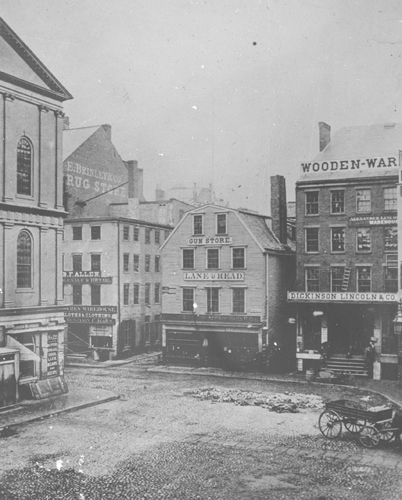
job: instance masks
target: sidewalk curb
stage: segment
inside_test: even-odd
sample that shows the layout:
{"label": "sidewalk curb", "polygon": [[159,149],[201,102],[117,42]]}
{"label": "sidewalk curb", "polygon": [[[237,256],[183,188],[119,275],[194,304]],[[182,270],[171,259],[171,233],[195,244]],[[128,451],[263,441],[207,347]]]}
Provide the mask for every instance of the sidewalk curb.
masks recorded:
{"label": "sidewalk curb", "polygon": [[0,431],[7,428],[11,428],[39,421],[56,416],[63,414],[72,412],[94,406],[106,403],[120,399],[122,397],[119,395],[115,395],[102,399],[93,401],[86,403],[81,404],[60,410],[55,411],[50,413],[34,417],[15,423],[10,424],[0,428]]}
{"label": "sidewalk curb", "polygon": [[100,362],[97,364],[78,363],[70,362],[65,362],[65,367],[86,368],[97,368],[95,369],[104,368],[108,368],[122,366],[133,363],[141,361],[148,359],[152,359],[154,357],[158,357],[158,355],[145,354],[145,355],[132,358],[126,360],[122,360],[107,362]]}
{"label": "sidewalk curb", "polygon": [[251,377],[221,373],[209,373],[197,372],[195,368],[194,371],[189,370],[185,371],[175,370],[166,370],[153,367],[154,368],[148,368],[146,371],[160,373],[170,373],[182,375],[193,375],[214,377],[239,379],[244,380],[251,380],[278,383],[292,383],[308,385],[338,387],[362,391],[366,391],[384,397],[397,406],[402,410],[402,401],[395,400],[389,396],[369,388],[363,388],[356,386],[341,384],[329,384],[329,383],[300,380],[294,380],[264,377],[250,376]]}

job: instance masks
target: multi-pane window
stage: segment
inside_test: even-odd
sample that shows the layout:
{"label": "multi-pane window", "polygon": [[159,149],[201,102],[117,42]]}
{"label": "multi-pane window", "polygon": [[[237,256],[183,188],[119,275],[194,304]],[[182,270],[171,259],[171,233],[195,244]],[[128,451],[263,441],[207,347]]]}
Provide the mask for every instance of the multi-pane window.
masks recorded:
{"label": "multi-pane window", "polygon": [[82,303],[82,285],[74,285],[72,286],[73,292],[73,305],[81,305]]}
{"label": "multi-pane window", "polygon": [[93,285],[95,284],[91,285],[91,305],[101,305],[101,285]]}
{"label": "multi-pane window", "polygon": [[135,330],[135,321],[131,320],[126,320],[121,322],[121,334],[122,338],[123,348],[130,348],[131,346],[131,341],[133,334]]}
{"label": "multi-pane window", "polygon": [[138,283],[134,283],[133,288],[133,303],[137,305],[138,303],[139,305],[139,300],[140,284]]}
{"label": "multi-pane window", "polygon": [[305,193],[306,199],[306,215],[317,215],[319,212],[319,203],[318,199],[319,193],[318,191],[314,191],[312,192],[307,192]]}
{"label": "multi-pane window", "polygon": [[334,292],[340,292],[342,291],[342,287],[344,274],[344,267],[331,267],[330,271],[331,283],[331,291]]}
{"label": "multi-pane window", "polygon": [[397,251],[398,246],[398,242],[397,227],[384,227],[384,249],[387,253],[389,251],[393,252]]}
{"label": "multi-pane window", "polygon": [[217,234],[220,235],[227,234],[227,215],[225,214],[217,214],[217,218],[216,222],[217,226]]}
{"label": "multi-pane window", "polygon": [[357,291],[360,292],[370,292],[371,290],[371,268],[369,267],[357,267]]}
{"label": "multi-pane window", "polygon": [[203,233],[203,215],[194,215],[193,218],[193,234],[196,235],[202,235]]}
{"label": "multi-pane window", "polygon": [[245,248],[233,248],[232,251],[232,263],[233,269],[244,269],[245,267]]}
{"label": "multi-pane window", "polygon": [[183,269],[194,269],[194,249],[183,249],[183,255],[182,253],[183,259]]}
{"label": "multi-pane window", "polygon": [[385,267],[384,270],[384,281],[385,291],[387,292],[396,293],[398,290],[398,269],[393,267]]}
{"label": "multi-pane window", "polygon": [[28,139],[23,136],[18,143],[17,148],[17,194],[32,196],[32,148],[30,143]]}
{"label": "multi-pane window", "polygon": [[341,252],[345,251],[345,228],[332,228],[331,231],[331,251],[334,252]]}
{"label": "multi-pane window", "polygon": [[215,313],[219,312],[219,288],[208,287],[207,289],[206,287],[207,295],[207,313]]}
{"label": "multi-pane window", "polygon": [[150,303],[150,288],[151,284],[149,283],[145,283],[145,304],[149,305]]}
{"label": "multi-pane window", "polygon": [[73,240],[82,240],[82,226],[74,226],[72,227],[73,235]]}
{"label": "multi-pane window", "polygon": [[150,268],[151,256],[148,254],[146,254],[145,257],[145,272],[150,272]]}
{"label": "multi-pane window", "polygon": [[331,213],[334,214],[343,214],[345,210],[345,192],[342,190],[331,191]]}
{"label": "multi-pane window", "polygon": [[134,241],[139,241],[139,226],[134,226]]}
{"label": "multi-pane window", "polygon": [[124,283],[123,286],[123,304],[125,305],[129,305],[129,292],[130,284],[128,283]]}
{"label": "multi-pane window", "polygon": [[319,268],[317,267],[310,267],[305,269],[306,281],[306,291],[310,292],[315,291],[319,291]]}
{"label": "multi-pane window", "polygon": [[207,250],[207,269],[218,269],[219,267],[219,249],[211,248]]}
{"label": "multi-pane window", "polygon": [[101,226],[91,226],[91,240],[100,240],[101,238]]}
{"label": "multi-pane window", "polygon": [[371,210],[371,190],[369,189],[359,189],[357,190],[356,191],[356,210],[358,213],[365,212],[370,212]]}
{"label": "multi-pane window", "polygon": [[183,288],[182,292],[183,304],[182,304],[184,313],[185,312],[193,312],[194,308],[194,288]]}
{"label": "multi-pane window", "polygon": [[160,283],[155,283],[154,286],[154,302],[155,304],[159,304],[160,302]]}
{"label": "multi-pane window", "polygon": [[129,232],[130,227],[128,225],[124,225],[126,226],[123,226],[123,239],[124,241],[128,241],[129,239],[129,234],[130,230]]}
{"label": "multi-pane window", "polygon": [[139,270],[140,257],[139,254],[133,254],[133,270],[134,272],[138,272]]}
{"label": "multi-pane window", "polygon": [[233,288],[232,291],[232,307],[233,313],[244,313],[245,311],[245,296],[246,290],[243,288]]}
{"label": "multi-pane window", "polygon": [[306,247],[306,252],[318,252],[319,250],[319,229],[317,228],[306,228],[305,233],[306,239],[305,237]]}
{"label": "multi-pane window", "polygon": [[72,257],[72,262],[73,270],[74,272],[78,272],[82,271],[82,254],[73,254]]}
{"label": "multi-pane window", "polygon": [[397,209],[397,188],[395,187],[390,187],[388,188],[384,188],[384,210],[390,211],[392,210],[396,211]]}
{"label": "multi-pane window", "polygon": [[364,228],[357,228],[356,236],[357,240],[357,251],[370,251],[371,249],[371,235],[370,228],[366,227],[362,227]]}
{"label": "multi-pane window", "polygon": [[155,272],[160,272],[160,255],[155,255],[154,261],[155,267]]}
{"label": "multi-pane window", "polygon": [[159,244],[160,242],[160,232],[159,230],[155,230],[155,244]]}
{"label": "multi-pane window", "polygon": [[149,228],[145,228],[145,242],[146,244],[150,244],[151,240],[151,229]]}
{"label": "multi-pane window", "polygon": [[101,255],[99,254],[91,254],[91,271],[101,271]]}
{"label": "multi-pane window", "polygon": [[129,272],[129,255],[128,253],[124,253],[123,256],[123,271],[125,272]]}
{"label": "multi-pane window", "polygon": [[31,288],[32,264],[32,246],[31,237],[27,231],[21,231],[18,236],[17,243],[17,288]]}

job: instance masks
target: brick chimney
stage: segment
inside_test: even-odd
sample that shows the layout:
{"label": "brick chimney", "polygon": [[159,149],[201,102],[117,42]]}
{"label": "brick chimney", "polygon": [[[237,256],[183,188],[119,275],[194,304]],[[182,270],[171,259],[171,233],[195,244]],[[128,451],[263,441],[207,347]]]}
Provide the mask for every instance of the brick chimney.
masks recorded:
{"label": "brick chimney", "polygon": [[271,185],[271,207],[272,227],[272,231],[282,244],[287,244],[287,214],[286,191],[286,182],[284,177],[280,175],[270,177]]}
{"label": "brick chimney", "polygon": [[134,198],[140,201],[144,201],[143,190],[143,169],[138,168],[138,160],[130,160],[125,162],[127,166],[128,172],[128,198]]}
{"label": "brick chimney", "polygon": [[327,124],[323,122],[319,122],[319,150],[321,151],[330,143],[331,137],[330,138],[331,127]]}
{"label": "brick chimney", "polygon": [[112,139],[111,129],[112,129],[111,125],[107,124],[102,124],[102,126],[106,133],[109,140],[111,141]]}
{"label": "brick chimney", "polygon": [[161,201],[165,199],[165,194],[163,190],[161,189],[160,185],[157,185],[155,192],[155,195],[156,201]]}

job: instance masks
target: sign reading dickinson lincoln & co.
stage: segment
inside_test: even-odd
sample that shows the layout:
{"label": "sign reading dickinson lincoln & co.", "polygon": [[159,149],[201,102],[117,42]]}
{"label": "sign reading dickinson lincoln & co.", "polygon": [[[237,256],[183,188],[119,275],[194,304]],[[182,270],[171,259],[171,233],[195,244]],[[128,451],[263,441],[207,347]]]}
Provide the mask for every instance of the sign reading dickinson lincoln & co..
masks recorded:
{"label": "sign reading dickinson lincoln & co.", "polygon": [[245,277],[245,273],[241,272],[185,272],[183,276],[184,280],[191,281],[196,281],[198,280],[203,281],[243,281]]}
{"label": "sign reading dickinson lincoln & co.", "polygon": [[328,173],[333,173],[337,172],[344,173],[356,173],[360,171],[374,170],[377,172],[390,168],[398,168],[397,158],[394,156],[389,156],[385,157],[365,158],[353,159],[331,160],[324,161],[304,162],[301,163],[301,174],[303,175],[307,174]]}
{"label": "sign reading dickinson lincoln & co.", "polygon": [[358,302],[375,303],[398,302],[398,297],[396,293],[357,292],[297,292],[293,291],[287,293],[287,297],[288,301],[303,302]]}
{"label": "sign reading dickinson lincoln & co.", "polygon": [[115,319],[113,319],[112,315],[117,313],[117,306],[91,306],[75,305],[73,306],[69,306],[66,308],[65,317],[67,323],[86,323],[115,324]]}
{"label": "sign reading dickinson lincoln & co.", "polygon": [[234,243],[232,237],[193,237],[188,239],[188,245],[213,245],[230,244]]}
{"label": "sign reading dickinson lincoln & co.", "polygon": [[108,276],[101,276],[101,271],[63,271],[63,284],[83,284],[87,283],[96,284],[112,284],[112,277]]}

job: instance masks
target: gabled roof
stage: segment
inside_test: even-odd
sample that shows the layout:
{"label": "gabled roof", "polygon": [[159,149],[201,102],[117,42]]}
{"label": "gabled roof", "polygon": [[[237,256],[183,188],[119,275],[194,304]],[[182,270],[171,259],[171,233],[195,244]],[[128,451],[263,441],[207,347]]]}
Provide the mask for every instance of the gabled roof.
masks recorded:
{"label": "gabled roof", "polygon": [[5,72],[3,67],[0,69],[4,70],[0,72],[0,78],[6,81],[51,97],[59,101],[63,101],[74,98],[67,90],[46,67],[29,48],[7,24],[1,17],[0,19],[0,35],[5,41],[31,69],[39,78],[39,81],[34,82],[26,80],[16,75]]}
{"label": "gabled roof", "polygon": [[260,248],[262,252],[275,252],[286,253],[295,251],[295,243],[288,239],[288,245],[283,245],[273,233],[266,223],[268,217],[260,214],[256,214],[211,204],[206,204],[189,211],[185,213],[182,219],[162,245],[162,249],[179,228],[184,221],[186,217],[199,212],[204,212],[208,209],[215,209],[227,212],[231,212],[235,214],[257,244]]}
{"label": "gabled roof", "polygon": [[63,162],[84,143],[90,137],[100,128],[104,128],[100,125],[97,126],[85,127],[73,129],[67,129],[63,131]]}

